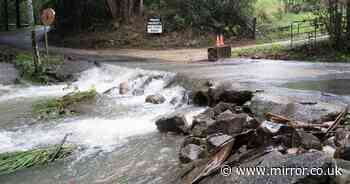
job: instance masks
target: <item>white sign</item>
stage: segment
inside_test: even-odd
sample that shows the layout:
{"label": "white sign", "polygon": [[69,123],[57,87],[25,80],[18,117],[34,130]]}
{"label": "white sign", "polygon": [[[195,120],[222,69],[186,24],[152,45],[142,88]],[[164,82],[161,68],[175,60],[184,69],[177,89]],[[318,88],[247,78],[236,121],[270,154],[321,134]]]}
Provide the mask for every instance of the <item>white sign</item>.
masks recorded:
{"label": "white sign", "polygon": [[163,33],[163,26],[161,20],[162,19],[156,18],[152,18],[148,20],[147,29],[147,33],[152,34],[159,34]]}

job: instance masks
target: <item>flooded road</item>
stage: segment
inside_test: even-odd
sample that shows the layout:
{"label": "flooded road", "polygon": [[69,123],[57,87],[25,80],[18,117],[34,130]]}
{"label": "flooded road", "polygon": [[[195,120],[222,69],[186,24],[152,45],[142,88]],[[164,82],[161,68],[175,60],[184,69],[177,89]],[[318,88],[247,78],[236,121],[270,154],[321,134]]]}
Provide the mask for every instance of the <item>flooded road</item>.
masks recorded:
{"label": "flooded road", "polygon": [[[54,163],[44,166],[27,169],[8,175],[0,176],[0,184],[13,184],[82,183],[86,184],[97,183],[175,183],[178,179],[179,169],[177,152],[183,137],[172,135],[163,135],[158,132],[154,122],[161,116],[182,109],[189,113],[198,113],[204,109],[190,106],[183,100],[186,90],[178,85],[168,85],[175,77],[174,73],[158,71],[151,71],[139,69],[130,69],[106,64],[99,67],[95,67],[82,73],[76,82],[71,85],[83,91],[94,87],[99,94],[97,101],[89,113],[74,117],[44,121],[38,121],[31,116],[32,105],[44,100],[62,96],[72,91],[66,84],[46,86],[22,85],[0,85],[0,153],[26,150],[59,143],[65,135],[70,134],[67,143],[76,145],[80,148],[74,152],[72,157],[63,162]],[[166,98],[166,103],[158,105],[145,103],[145,97],[152,94],[160,94]],[[108,89],[118,86],[125,81],[129,83],[130,89],[128,93],[123,95],[119,94],[118,90],[113,90],[109,93],[102,95]],[[176,103],[170,103],[174,98],[178,99]]]}

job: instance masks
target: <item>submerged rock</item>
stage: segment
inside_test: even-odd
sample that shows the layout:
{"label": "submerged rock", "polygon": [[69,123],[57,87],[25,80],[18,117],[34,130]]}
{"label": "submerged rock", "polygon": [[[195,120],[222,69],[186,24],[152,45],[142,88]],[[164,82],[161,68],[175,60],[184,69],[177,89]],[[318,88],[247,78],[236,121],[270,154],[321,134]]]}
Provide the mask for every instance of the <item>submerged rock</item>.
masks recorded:
{"label": "submerged rock", "polygon": [[158,119],[155,123],[159,131],[164,133],[168,132],[172,132],[182,134],[187,134],[188,132],[188,124],[186,121],[186,117],[185,119],[184,115],[179,114],[175,114],[173,115],[168,116]]}
{"label": "submerged rock", "polygon": [[162,95],[156,94],[158,95],[151,95],[147,96],[145,102],[155,104],[161,104],[165,102],[166,100]]}
{"label": "submerged rock", "polygon": [[244,130],[248,117],[248,115],[243,113],[238,114],[234,114],[230,111],[228,110],[218,115],[214,120],[211,116],[210,111],[207,111],[207,115],[203,114],[194,118],[193,124],[191,130],[193,135],[201,137],[205,137],[210,134],[214,134],[221,133],[229,135],[239,134],[240,133]]}
{"label": "submerged rock", "polygon": [[120,84],[119,87],[119,94],[124,95],[128,93],[129,91],[129,86],[128,82],[124,82]]}

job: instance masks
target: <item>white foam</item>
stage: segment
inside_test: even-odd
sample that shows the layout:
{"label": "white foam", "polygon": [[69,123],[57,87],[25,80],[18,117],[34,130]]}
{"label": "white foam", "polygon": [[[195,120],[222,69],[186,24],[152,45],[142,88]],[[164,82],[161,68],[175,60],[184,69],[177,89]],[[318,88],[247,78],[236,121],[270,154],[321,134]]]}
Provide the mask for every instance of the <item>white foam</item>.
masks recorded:
{"label": "white foam", "polygon": [[[82,73],[78,80],[72,84],[82,91],[88,90],[93,86],[96,88],[97,92],[101,93],[113,87],[119,87],[120,83],[127,81],[132,89],[125,95],[115,95],[105,104],[108,110],[120,112],[114,109],[120,105],[126,108],[126,113],[111,118],[103,117],[80,118],[73,120],[66,119],[59,122],[47,122],[42,125],[28,126],[17,131],[0,131],[0,152],[14,151],[19,150],[25,150],[44,145],[55,144],[59,143],[66,134],[70,134],[68,142],[88,147],[93,149],[97,147],[106,151],[112,150],[117,146],[125,143],[128,137],[150,133],[156,131],[155,121],[159,116],[173,112],[176,107],[169,102],[174,98],[182,99],[185,89],[179,86],[166,89],[164,88],[174,76],[174,74],[165,72],[149,71],[138,69],[131,69],[110,65],[104,65],[100,68],[93,68]],[[5,88],[8,92],[0,96],[0,102],[6,100],[28,98],[58,96],[71,92],[74,89],[64,90],[62,89],[68,86],[63,84],[62,85],[21,87],[17,86],[0,86],[0,89]],[[158,105],[145,103],[145,97],[150,94],[162,94],[166,99],[166,103]],[[145,94],[138,96],[133,96],[131,91],[142,86]],[[191,115],[201,112],[196,110],[196,112],[185,116],[189,119]],[[148,79],[153,79],[146,85],[144,85]]]}

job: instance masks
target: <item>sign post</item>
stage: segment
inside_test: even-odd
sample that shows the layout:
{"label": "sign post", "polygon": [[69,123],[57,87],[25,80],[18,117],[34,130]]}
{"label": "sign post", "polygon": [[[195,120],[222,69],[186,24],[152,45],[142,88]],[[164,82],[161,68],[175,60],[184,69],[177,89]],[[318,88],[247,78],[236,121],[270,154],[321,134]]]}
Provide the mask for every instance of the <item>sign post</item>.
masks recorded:
{"label": "sign post", "polygon": [[163,26],[162,22],[160,18],[149,18],[147,24],[147,33],[152,34],[162,34],[163,32]]}
{"label": "sign post", "polygon": [[53,21],[54,23],[55,17],[55,11],[53,9],[49,8],[48,9],[44,9],[41,16],[41,20],[44,25],[45,39],[45,44],[47,59],[48,61],[49,56],[48,39],[48,33],[47,35],[48,29],[47,31],[48,26],[52,25]]}

